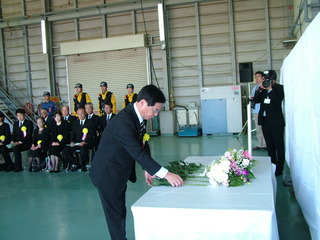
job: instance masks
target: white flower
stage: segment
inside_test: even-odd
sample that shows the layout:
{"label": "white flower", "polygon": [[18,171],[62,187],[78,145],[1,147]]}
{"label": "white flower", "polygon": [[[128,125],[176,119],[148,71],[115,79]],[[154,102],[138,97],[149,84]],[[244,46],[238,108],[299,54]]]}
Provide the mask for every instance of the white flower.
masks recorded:
{"label": "white flower", "polygon": [[208,171],[208,170],[206,167],[203,172],[203,173],[198,174],[199,177],[203,177],[206,176],[206,175]]}
{"label": "white flower", "polygon": [[209,178],[209,180],[210,184],[214,186],[218,186],[218,184],[213,178]]}
{"label": "white flower", "polygon": [[250,160],[249,160],[245,158],[244,158],[242,162],[242,164],[245,168],[250,164]]}

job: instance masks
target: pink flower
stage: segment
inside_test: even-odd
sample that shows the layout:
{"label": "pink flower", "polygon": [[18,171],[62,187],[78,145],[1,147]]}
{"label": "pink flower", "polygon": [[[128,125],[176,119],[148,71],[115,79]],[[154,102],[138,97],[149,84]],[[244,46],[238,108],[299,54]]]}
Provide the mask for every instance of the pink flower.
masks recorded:
{"label": "pink flower", "polygon": [[252,157],[252,155],[247,151],[243,151],[244,158],[245,157],[249,159],[253,158]]}

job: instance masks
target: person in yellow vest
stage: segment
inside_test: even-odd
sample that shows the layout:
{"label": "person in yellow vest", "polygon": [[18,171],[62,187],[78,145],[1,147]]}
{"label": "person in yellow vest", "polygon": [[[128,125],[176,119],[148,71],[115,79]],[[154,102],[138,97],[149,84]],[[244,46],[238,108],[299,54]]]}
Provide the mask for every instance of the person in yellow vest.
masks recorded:
{"label": "person in yellow vest", "polygon": [[137,100],[137,95],[138,94],[134,93],[134,85],[132,84],[127,84],[127,90],[128,94],[124,96],[123,105],[122,103],[122,108],[124,108],[131,104],[135,103]]}
{"label": "person in yellow vest", "polygon": [[92,102],[88,93],[83,92],[83,85],[81,83],[77,83],[75,86],[75,88],[77,92],[74,96],[73,98],[74,104],[74,110],[73,115],[76,116],[77,116],[76,113],[79,108],[85,108],[85,104],[87,103],[91,103]]}
{"label": "person in yellow vest", "polygon": [[113,106],[112,111],[115,115],[116,113],[116,99],[113,93],[107,90],[108,88],[108,84],[104,81],[100,83],[100,85],[102,93],[99,93],[98,100],[98,115],[101,116],[105,114],[104,109],[104,105],[107,103],[112,103]]}

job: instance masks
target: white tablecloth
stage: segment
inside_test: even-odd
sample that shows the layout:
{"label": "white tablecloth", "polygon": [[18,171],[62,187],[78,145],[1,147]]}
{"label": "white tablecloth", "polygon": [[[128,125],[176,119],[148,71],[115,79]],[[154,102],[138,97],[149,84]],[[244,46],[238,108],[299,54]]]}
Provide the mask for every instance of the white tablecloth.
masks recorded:
{"label": "white tablecloth", "polygon": [[[180,239],[187,240],[194,240],[217,239],[230,240],[234,239],[241,240],[279,240],[278,233],[275,210],[275,200],[274,189],[275,185],[274,176],[269,157],[253,157],[258,161],[253,171],[256,177],[251,183],[240,187],[210,186],[199,186],[167,187],[163,186],[159,187],[153,187],[146,193],[135,203],[131,207],[133,214],[136,240],[176,240]],[[215,157],[204,157],[192,156],[185,159],[188,162],[193,162],[206,164],[211,162]]]}

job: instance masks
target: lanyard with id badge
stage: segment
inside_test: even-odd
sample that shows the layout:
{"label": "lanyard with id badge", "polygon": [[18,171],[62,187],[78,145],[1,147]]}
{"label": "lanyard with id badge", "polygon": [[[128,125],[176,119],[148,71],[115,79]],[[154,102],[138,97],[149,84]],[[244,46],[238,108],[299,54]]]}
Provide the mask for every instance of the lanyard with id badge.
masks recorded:
{"label": "lanyard with id badge", "polygon": [[264,99],[264,104],[270,104],[271,100],[269,97],[268,95],[268,97]]}

